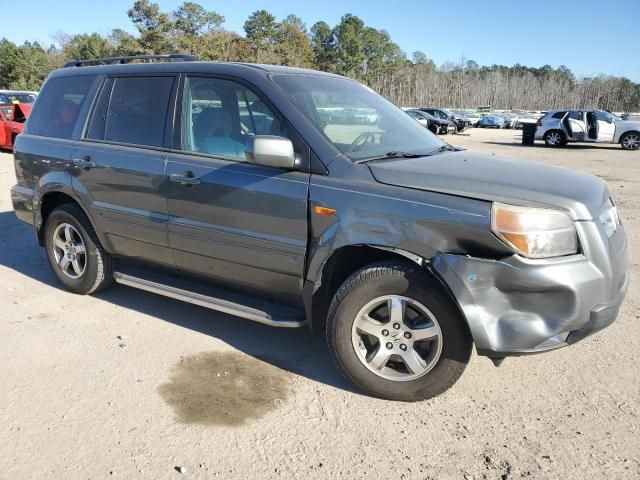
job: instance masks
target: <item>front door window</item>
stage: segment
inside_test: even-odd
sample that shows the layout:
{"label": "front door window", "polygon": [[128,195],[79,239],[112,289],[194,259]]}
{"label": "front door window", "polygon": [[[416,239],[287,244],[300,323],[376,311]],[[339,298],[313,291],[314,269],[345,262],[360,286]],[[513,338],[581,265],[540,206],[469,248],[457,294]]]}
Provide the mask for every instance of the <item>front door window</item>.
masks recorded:
{"label": "front door window", "polygon": [[248,137],[255,135],[274,135],[283,136],[282,124],[269,107],[252,91],[240,83],[223,79],[193,76],[186,78],[183,101],[182,150],[245,161],[245,148]]}

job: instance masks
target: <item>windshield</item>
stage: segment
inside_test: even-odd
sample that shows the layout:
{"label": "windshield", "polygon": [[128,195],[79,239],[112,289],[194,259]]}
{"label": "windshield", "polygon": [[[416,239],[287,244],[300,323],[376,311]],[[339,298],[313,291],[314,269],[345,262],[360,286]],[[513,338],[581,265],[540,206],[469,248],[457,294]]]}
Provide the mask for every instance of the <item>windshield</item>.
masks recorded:
{"label": "windshield", "polygon": [[360,83],[345,78],[315,75],[278,74],[271,77],[291,99],[325,135],[327,139],[352,160],[361,160],[383,156],[391,152],[404,152],[412,154],[430,154],[445,145],[442,141],[399,108]]}
{"label": "windshield", "polygon": [[22,93],[18,93],[14,94],[7,94],[8,98],[13,102],[26,103],[33,103],[35,100],[36,96],[32,94]]}
{"label": "windshield", "polygon": [[605,111],[597,111],[599,112],[603,115],[610,120],[614,122],[622,120],[621,118],[609,112]]}

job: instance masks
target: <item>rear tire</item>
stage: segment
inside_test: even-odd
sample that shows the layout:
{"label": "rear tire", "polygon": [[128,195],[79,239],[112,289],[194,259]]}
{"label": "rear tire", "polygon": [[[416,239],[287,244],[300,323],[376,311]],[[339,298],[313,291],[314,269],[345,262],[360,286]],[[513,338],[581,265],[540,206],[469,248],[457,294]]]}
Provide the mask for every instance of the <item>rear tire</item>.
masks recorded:
{"label": "rear tire", "polygon": [[346,280],[336,293],[329,308],[327,324],[327,340],[333,360],[345,377],[359,389],[371,395],[391,400],[408,401],[424,400],[441,394],[453,385],[462,374],[470,358],[472,341],[465,321],[440,284],[417,265],[400,261],[375,263],[359,270]]}
{"label": "rear tire", "polygon": [[440,133],[440,129],[439,126],[433,124],[428,127],[431,132],[436,135],[437,135]]}
{"label": "rear tire", "polygon": [[113,272],[114,260],[103,248],[88,218],[82,209],[76,205],[70,204],[65,204],[58,207],[51,212],[46,220],[44,236],[47,255],[51,269],[60,282],[69,290],[75,293],[84,295],[93,293],[109,286],[113,280]]}
{"label": "rear tire", "polygon": [[640,149],[640,132],[625,132],[620,139],[621,147],[625,150],[636,150]]}
{"label": "rear tire", "polygon": [[567,140],[563,132],[559,130],[549,130],[543,137],[546,145],[553,148],[561,147],[567,144]]}

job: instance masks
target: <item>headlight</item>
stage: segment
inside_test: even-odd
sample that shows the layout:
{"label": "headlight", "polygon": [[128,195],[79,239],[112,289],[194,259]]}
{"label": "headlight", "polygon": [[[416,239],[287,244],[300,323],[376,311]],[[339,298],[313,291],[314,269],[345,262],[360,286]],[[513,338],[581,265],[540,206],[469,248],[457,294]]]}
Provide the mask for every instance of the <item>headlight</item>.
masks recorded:
{"label": "headlight", "polygon": [[568,214],[562,211],[542,208],[522,207],[498,203],[494,203],[492,207],[492,231],[501,239],[518,253],[529,258],[540,258],[553,257],[577,253],[578,249],[577,233],[572,220]]}

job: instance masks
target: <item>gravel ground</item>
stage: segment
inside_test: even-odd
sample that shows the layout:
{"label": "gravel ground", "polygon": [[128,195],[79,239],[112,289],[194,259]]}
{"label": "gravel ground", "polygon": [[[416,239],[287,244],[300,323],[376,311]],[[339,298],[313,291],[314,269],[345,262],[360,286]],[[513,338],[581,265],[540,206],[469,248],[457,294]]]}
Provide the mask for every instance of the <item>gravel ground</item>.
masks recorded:
{"label": "gravel ground", "polygon": [[0,316],[0,478],[22,479],[179,478],[422,478],[498,479],[535,478],[638,478],[640,474],[640,310],[638,252],[640,228],[640,152],[623,152],[619,146],[573,146],[557,150],[519,145],[519,132],[475,129],[446,139],[453,144],[506,156],[533,159],[590,172],[608,181],[620,209],[632,246],[631,288],[616,324],[574,346],[540,356],[508,359],[498,369],[488,360],[474,355],[462,379],[444,395],[426,402],[407,404],[377,400],[353,392],[331,365],[323,338],[310,338],[305,331],[278,330],[121,286],[88,298],[67,293],[59,288],[30,229],[17,221],[11,210],[9,188],[15,180],[11,155],[0,155]]}

